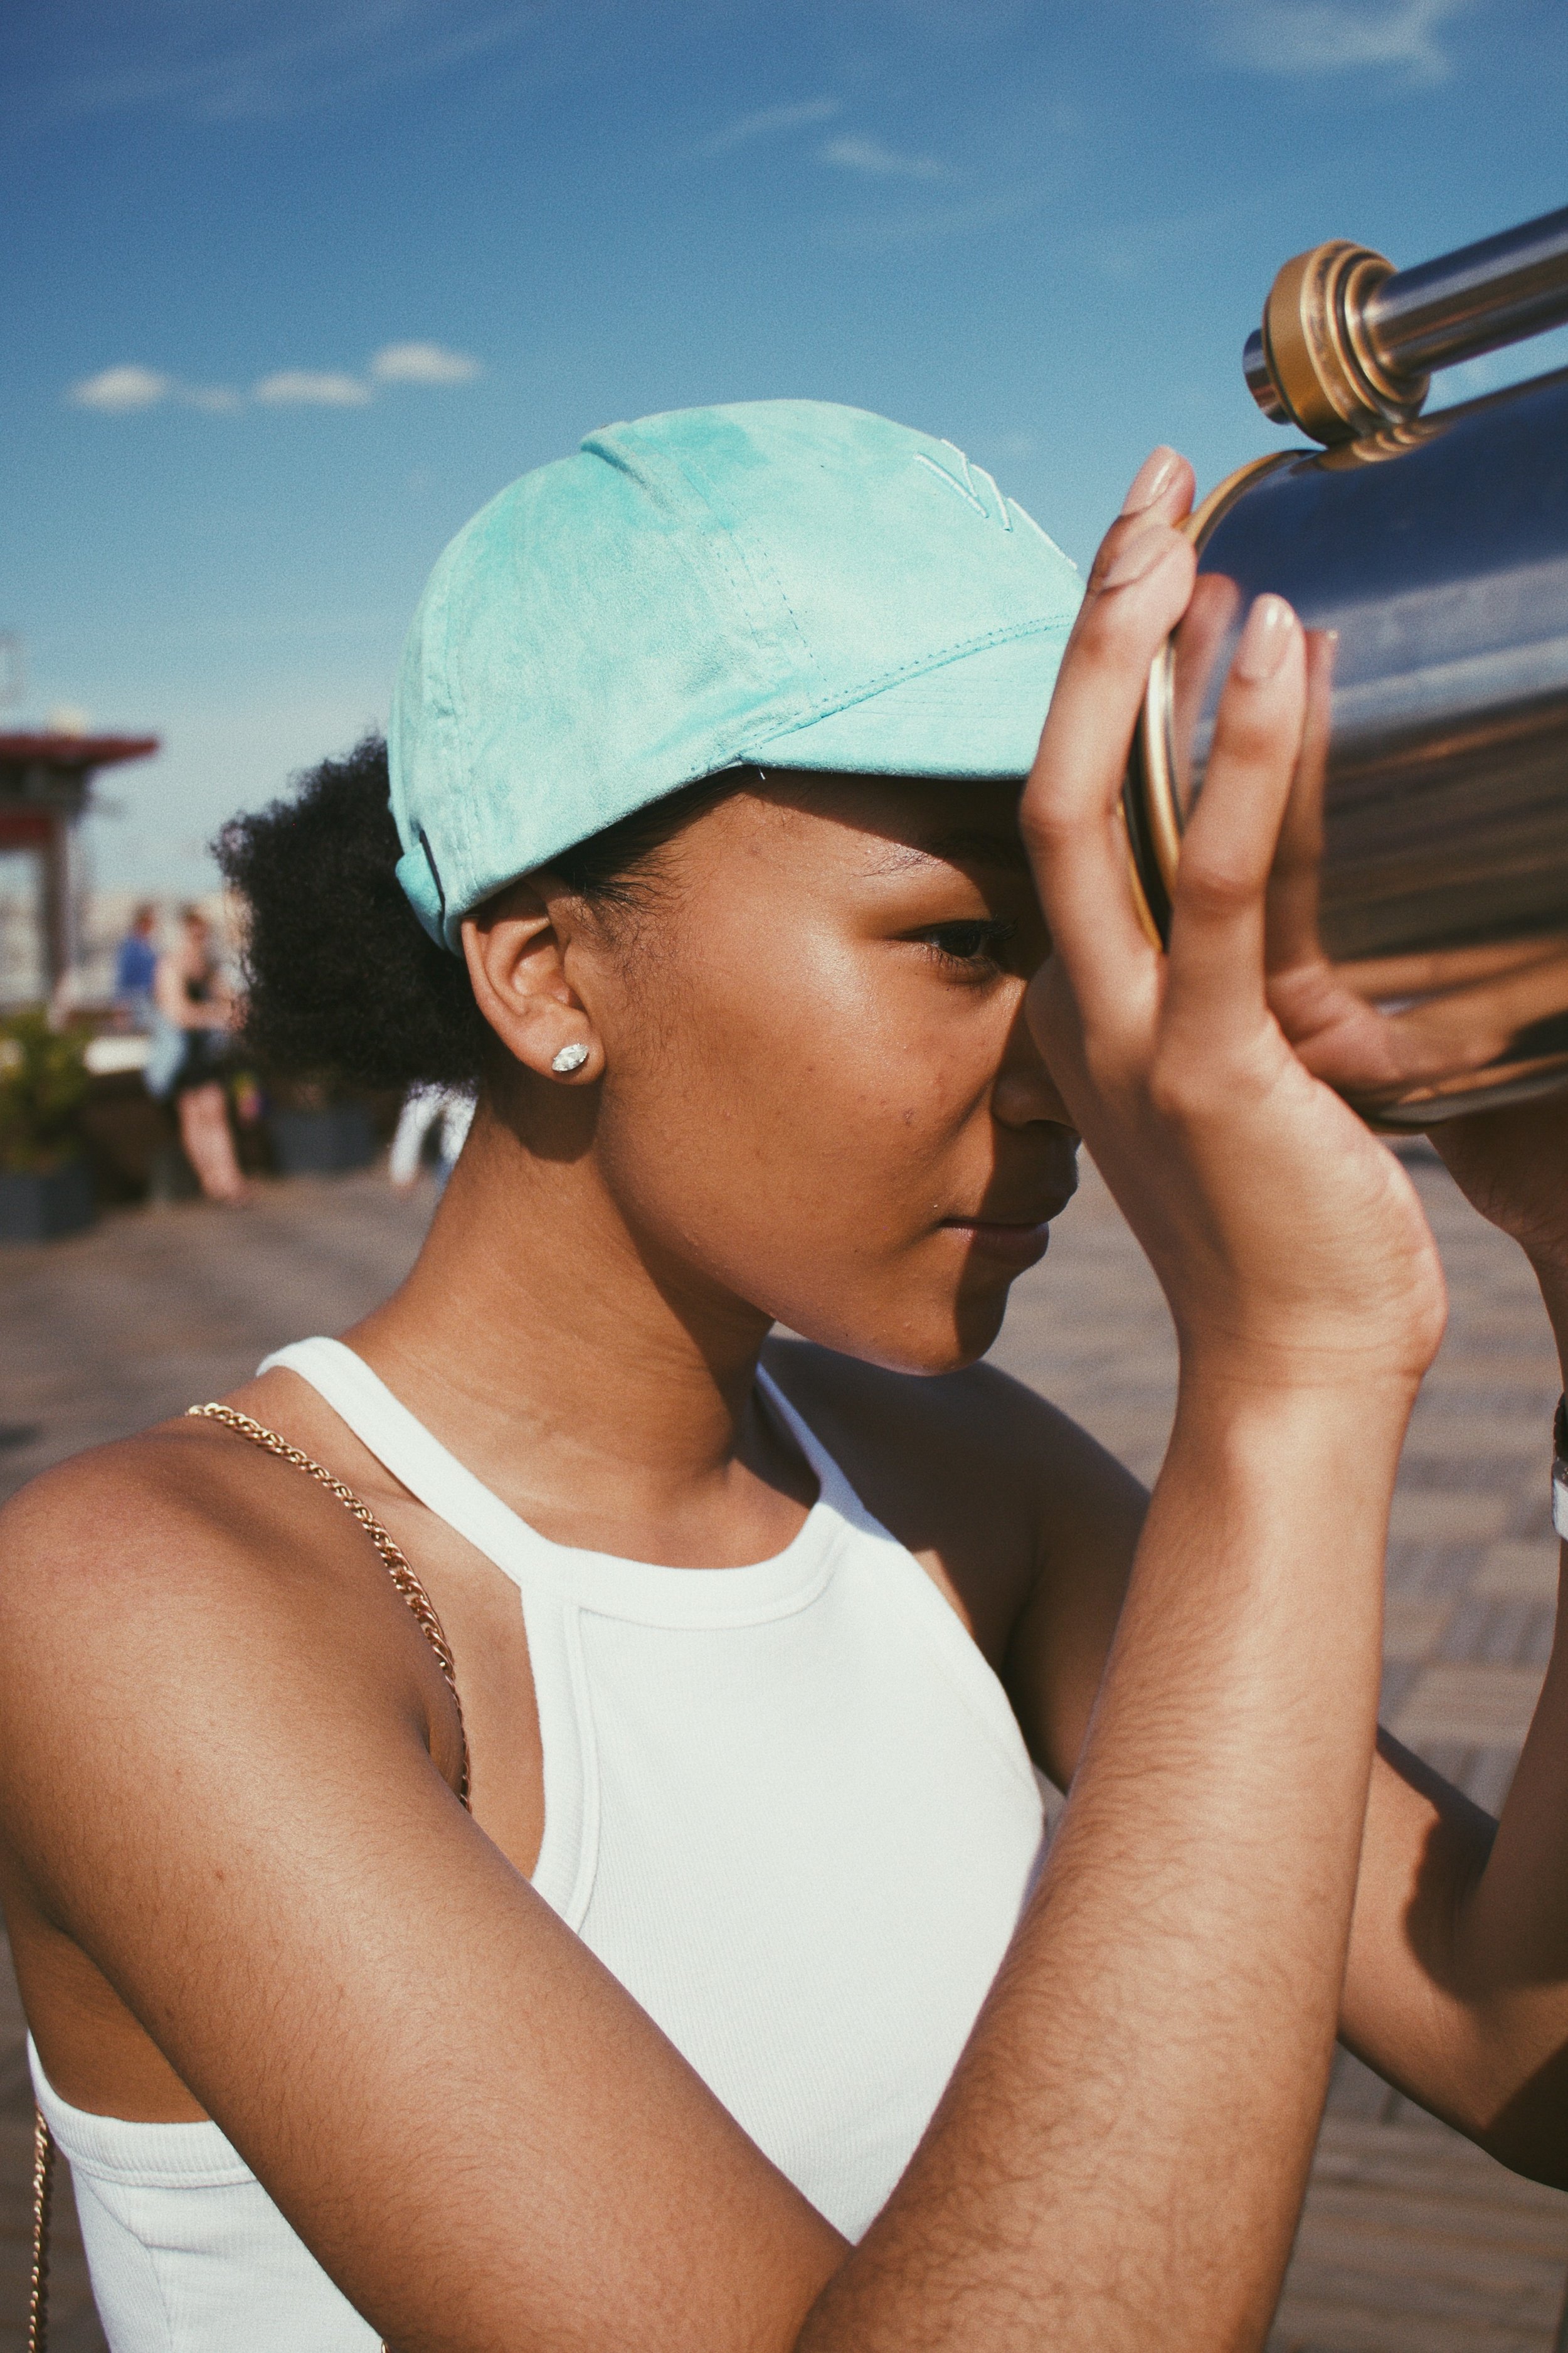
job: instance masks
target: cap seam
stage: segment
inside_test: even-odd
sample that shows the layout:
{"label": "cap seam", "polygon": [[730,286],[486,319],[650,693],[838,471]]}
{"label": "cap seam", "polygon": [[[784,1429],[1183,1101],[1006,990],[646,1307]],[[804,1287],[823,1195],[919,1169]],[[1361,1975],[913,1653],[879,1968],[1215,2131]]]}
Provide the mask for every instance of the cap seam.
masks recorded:
{"label": "cap seam", "polygon": [[[433,618],[437,623],[438,653],[435,663],[445,724],[437,736],[441,758],[441,796],[457,822],[450,829],[458,836],[458,843],[443,843],[443,853],[451,863],[455,850],[458,864],[470,873],[475,864],[467,795],[460,788],[466,765],[462,754],[466,731],[463,713],[451,677],[451,613],[455,566],[448,566],[439,585]],[[447,928],[448,887],[436,864],[427,835],[420,844],[442,907],[442,931]]]}
{"label": "cap seam", "polygon": [[836,691],[818,697],[795,717],[773,727],[765,737],[749,736],[751,742],[773,742],[835,712],[851,709],[905,679],[932,672],[980,650],[1031,637],[1045,636],[1070,626],[1071,615],[1045,619],[1039,618],[992,630],[952,644],[939,650],[878,674],[870,682],[844,692]]}
{"label": "cap seam", "polygon": [[[762,549],[761,571],[751,548],[720,511],[710,481],[685,454],[676,451],[658,452],[658,458],[679,474],[701,501],[705,514],[724,549],[724,567],[731,598],[745,625],[753,648],[765,657],[769,650],[757,628],[751,607],[763,602],[763,592],[769,587],[784,609],[801,656],[812,670],[817,670],[816,658],[781,580]],[[739,595],[733,567],[735,564],[745,573],[755,596],[750,600]]]}
{"label": "cap seam", "polygon": [[[703,492],[705,506],[729,547],[758,591],[769,588],[784,609],[801,658],[811,671],[818,671],[818,663],[786,590],[763,545],[759,543],[754,548],[726,521],[716,513],[710,492],[700,477],[693,477],[684,460],[678,460],[681,470]],[[758,642],[756,630],[748,614],[748,627],[754,642]]]}

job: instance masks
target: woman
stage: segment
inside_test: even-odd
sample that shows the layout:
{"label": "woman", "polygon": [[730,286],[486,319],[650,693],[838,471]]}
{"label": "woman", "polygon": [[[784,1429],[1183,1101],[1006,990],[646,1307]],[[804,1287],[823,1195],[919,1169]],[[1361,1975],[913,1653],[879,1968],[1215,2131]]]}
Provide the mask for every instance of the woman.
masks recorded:
{"label": "woman", "polygon": [[[121,2348],[752,2348],[1260,2346],[1286,2260],[1336,2030],[1394,2081],[1516,2165],[1568,2178],[1552,2062],[1568,2024],[1562,1672],[1555,1664],[1500,1831],[1396,1749],[1373,1762],[1383,1545],[1403,1430],[1444,1315],[1436,1252],[1401,1168],[1294,1055],[1266,1007],[1263,886],[1302,727],[1306,649],[1289,610],[1263,598],[1240,641],[1163,961],[1137,924],[1115,811],[1142,679],[1191,589],[1186,465],[1156,451],[1095,565],[1020,808],[1019,792],[1078,589],[1058,551],[951,448],[852,411],[784,402],[617,427],[501,494],[441,559],[411,637],[390,738],[395,838],[374,744],[229,838],[228,862],[252,905],[253,1022],[263,1045],[385,1082],[481,1081],[473,1131],[408,1282],[347,1338],[283,1351],[228,1403],[48,1473],[9,1508],[0,1641],[5,1899],[46,2114],[72,2163],[110,2341]],[[1075,1131],[1088,1140],[1165,1284],[1182,1347],[1177,1424],[1152,1500],[1061,1415],[976,1363],[1071,1188]],[[1460,1174],[1531,1249],[1565,1329],[1559,1112],[1472,1127]],[[1032,1765],[1071,1790],[1048,1857]]]}
{"label": "woman", "polygon": [[178,944],[157,958],[153,978],[154,1038],[147,1076],[151,1092],[174,1101],[182,1143],[205,1198],[235,1206],[248,1200],[251,1192],[239,1169],[228,1122],[225,1079],[236,1008],[213,946],[211,929],[199,908],[190,904],[181,909]]}

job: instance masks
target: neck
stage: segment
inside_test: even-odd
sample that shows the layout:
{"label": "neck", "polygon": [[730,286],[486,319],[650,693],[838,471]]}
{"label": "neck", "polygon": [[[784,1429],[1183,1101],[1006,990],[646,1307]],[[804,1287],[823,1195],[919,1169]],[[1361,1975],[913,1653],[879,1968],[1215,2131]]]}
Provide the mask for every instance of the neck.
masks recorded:
{"label": "neck", "polygon": [[591,1149],[556,1155],[532,1151],[484,1102],[416,1266],[398,1293],[349,1336],[406,1405],[506,1502],[554,1539],[677,1565],[703,1566],[766,1556],[788,1541],[813,1491],[810,1474],[755,1404],[755,1371],[769,1317],[640,1246],[605,1189]]}

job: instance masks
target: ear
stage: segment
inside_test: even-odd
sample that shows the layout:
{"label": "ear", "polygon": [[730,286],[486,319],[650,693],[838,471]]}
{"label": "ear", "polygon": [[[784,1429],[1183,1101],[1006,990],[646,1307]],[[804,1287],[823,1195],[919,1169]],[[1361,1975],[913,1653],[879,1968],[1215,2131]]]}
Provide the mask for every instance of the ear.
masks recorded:
{"label": "ear", "polygon": [[602,1077],[605,1057],[597,1029],[567,973],[568,956],[574,944],[565,894],[545,893],[535,878],[525,878],[501,892],[461,922],[463,952],[479,1010],[517,1061],[552,1083],[582,1086]]}

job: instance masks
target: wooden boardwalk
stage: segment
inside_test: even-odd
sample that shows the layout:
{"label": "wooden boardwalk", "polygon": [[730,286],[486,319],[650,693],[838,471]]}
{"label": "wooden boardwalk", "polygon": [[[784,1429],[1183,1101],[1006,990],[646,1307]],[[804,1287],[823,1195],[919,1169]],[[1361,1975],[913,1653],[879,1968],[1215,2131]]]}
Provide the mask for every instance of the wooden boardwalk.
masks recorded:
{"label": "wooden boardwalk", "polygon": [[[399,1198],[374,1175],[267,1188],[260,1207],[240,1217],[196,1205],[123,1214],[74,1240],[0,1255],[0,1491],[79,1448],[136,1428],[235,1385],[268,1348],[310,1330],[340,1330],[392,1286],[418,1247],[429,1196]],[[1418,1406],[1401,1477],[1390,1551],[1385,1717],[1402,1736],[1489,1806],[1505,1791],[1549,1650],[1557,1556],[1548,1527],[1544,1456],[1558,1379],[1549,1338],[1523,1261],[1470,1214],[1434,1161],[1412,1163],[1442,1246],[1454,1300],[1450,1334]],[[1568,2197],[1519,2180],[1341,2055],[1321,2134],[1310,2200],[1269,2353],[1568,2353],[1560,2325],[1568,2282]],[[1019,1286],[996,1359],[1058,1399],[1145,1477],[1156,1469],[1169,1422],[1174,1354],[1155,1283],[1091,1171],[1061,1225],[1045,1265]],[[0,1952],[0,2353],[24,2344],[30,2116],[14,1987]],[[67,2204],[58,2242],[54,2353],[102,2353]]]}

